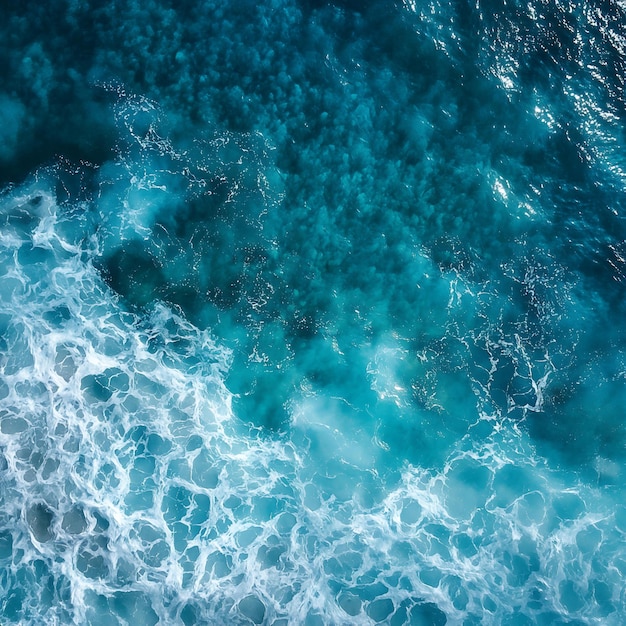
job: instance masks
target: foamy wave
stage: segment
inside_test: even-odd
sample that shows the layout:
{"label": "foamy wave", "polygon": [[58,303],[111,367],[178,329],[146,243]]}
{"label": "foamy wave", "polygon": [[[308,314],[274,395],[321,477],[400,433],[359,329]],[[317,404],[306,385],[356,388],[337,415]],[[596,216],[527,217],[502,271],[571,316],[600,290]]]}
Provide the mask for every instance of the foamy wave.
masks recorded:
{"label": "foamy wave", "polygon": [[[543,466],[515,422],[484,417],[458,443],[440,470],[390,464],[385,447],[350,415],[350,407],[310,394],[294,400],[291,433],[274,437],[236,418],[224,380],[232,354],[170,307],[157,303],[148,314],[126,312],[90,263],[95,246],[87,236],[80,246],[63,238],[65,216],[42,178],[23,191],[15,190],[2,199],[3,236],[1,241],[3,354],[0,408],[1,483],[0,550],[5,619],[24,624],[90,624],[293,623],[322,624],[503,623],[508,619],[545,623],[559,615],[616,625],[625,608],[620,591],[626,513],[589,488],[565,486],[558,474]],[[379,392],[393,383],[394,347],[377,351],[373,384]]]}

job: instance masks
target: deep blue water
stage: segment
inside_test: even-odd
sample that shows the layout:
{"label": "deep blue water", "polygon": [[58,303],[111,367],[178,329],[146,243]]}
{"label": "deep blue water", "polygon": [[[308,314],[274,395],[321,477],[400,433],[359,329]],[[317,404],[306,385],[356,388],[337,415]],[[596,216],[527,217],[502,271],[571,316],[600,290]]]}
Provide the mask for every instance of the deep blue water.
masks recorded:
{"label": "deep blue water", "polygon": [[62,1],[0,4],[0,620],[3,624],[176,625],[621,625],[626,623],[626,327],[626,3],[614,2],[384,0]]}

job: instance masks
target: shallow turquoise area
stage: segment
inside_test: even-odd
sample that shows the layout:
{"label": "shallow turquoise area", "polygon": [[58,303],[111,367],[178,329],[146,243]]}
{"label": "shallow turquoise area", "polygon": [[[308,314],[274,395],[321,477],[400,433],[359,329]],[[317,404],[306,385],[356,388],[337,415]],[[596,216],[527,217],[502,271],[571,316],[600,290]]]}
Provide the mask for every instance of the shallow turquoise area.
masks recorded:
{"label": "shallow turquoise area", "polygon": [[614,3],[348,1],[187,2],[63,2],[0,7],[0,486],[0,622],[10,624],[216,624],[563,625],[624,624],[626,427],[624,132],[625,8]]}

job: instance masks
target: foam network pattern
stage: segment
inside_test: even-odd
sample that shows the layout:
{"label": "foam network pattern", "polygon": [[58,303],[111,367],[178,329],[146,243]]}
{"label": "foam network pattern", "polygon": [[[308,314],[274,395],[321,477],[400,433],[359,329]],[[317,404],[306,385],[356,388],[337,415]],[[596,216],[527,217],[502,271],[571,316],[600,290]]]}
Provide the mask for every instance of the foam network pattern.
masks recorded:
{"label": "foam network pattern", "polygon": [[[362,458],[349,459],[343,451],[354,444],[350,430],[334,430],[327,410],[316,416],[314,404],[296,413],[291,436],[272,437],[234,417],[224,379],[233,355],[166,305],[157,304],[149,315],[125,312],[90,262],[98,246],[88,237],[78,246],[61,233],[77,228],[58,207],[44,176],[2,198],[2,286],[4,339],[0,433],[3,461],[1,538],[3,613],[9,622],[30,623],[197,623],[463,623],[551,623],[565,612],[585,624],[597,620],[616,625],[624,609],[621,585],[626,509],[614,509],[599,490],[566,484],[537,457],[524,432],[515,422],[481,416],[471,428],[485,430],[479,450],[476,435],[461,438],[439,471],[403,465],[388,477],[376,457],[385,454],[374,438],[362,438]],[[315,445],[330,433],[335,446]]]}
{"label": "foam network pattern", "polygon": [[[624,171],[615,123],[623,112],[621,9],[581,8],[575,16],[592,45],[581,47],[573,19],[561,6],[485,9],[480,5],[404,2],[409,12],[382,2],[356,13],[347,3],[181,3],[174,9],[157,2],[23,3],[6,11],[0,161],[10,176],[23,177],[54,147],[70,157],[2,195],[0,244],[2,324],[0,566],[2,617],[12,623],[444,624],[513,624],[622,623],[626,519],[619,486],[623,481],[624,342],[615,320],[621,320],[624,270],[620,194]],[[466,54],[475,29],[482,44]],[[63,23],[61,37],[49,25]]]}

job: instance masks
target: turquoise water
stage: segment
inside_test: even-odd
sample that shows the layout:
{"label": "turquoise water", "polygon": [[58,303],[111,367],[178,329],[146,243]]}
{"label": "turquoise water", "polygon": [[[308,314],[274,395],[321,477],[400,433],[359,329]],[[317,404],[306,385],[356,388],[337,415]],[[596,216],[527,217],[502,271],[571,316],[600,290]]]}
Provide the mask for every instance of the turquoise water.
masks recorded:
{"label": "turquoise water", "polygon": [[0,622],[10,624],[158,624],[621,625],[626,621],[626,510],[623,485],[626,472],[625,130],[626,7],[619,3],[350,1],[182,2],[64,2],[0,7],[0,301]]}

